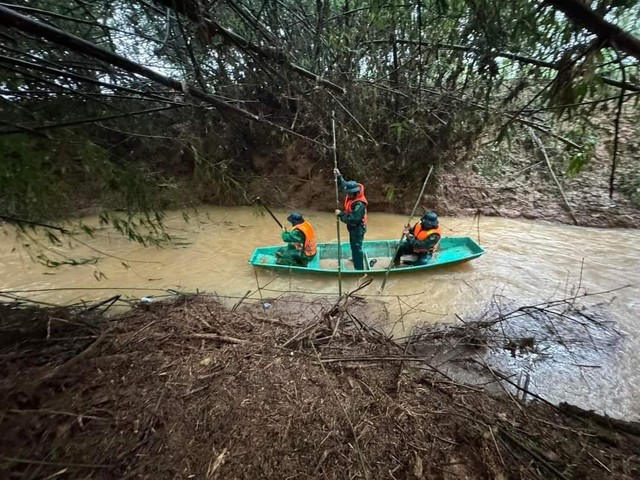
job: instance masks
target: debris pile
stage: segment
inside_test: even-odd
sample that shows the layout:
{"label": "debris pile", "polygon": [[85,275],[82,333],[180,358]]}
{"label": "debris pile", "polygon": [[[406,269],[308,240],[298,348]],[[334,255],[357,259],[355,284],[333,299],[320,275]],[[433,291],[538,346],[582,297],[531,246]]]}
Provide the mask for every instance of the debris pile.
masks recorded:
{"label": "debris pile", "polygon": [[360,300],[348,296],[336,304],[299,304],[297,309],[318,312],[315,318],[293,319],[277,306],[291,299],[268,300],[272,307],[265,310],[262,303],[228,310],[211,297],[199,295],[139,306],[111,319],[96,314],[2,306],[0,312],[0,452],[0,470],[2,478],[329,478],[397,479],[406,478],[636,478],[640,475],[640,438],[633,424],[612,421],[574,409],[563,409],[541,402],[528,404],[453,381],[351,313]]}

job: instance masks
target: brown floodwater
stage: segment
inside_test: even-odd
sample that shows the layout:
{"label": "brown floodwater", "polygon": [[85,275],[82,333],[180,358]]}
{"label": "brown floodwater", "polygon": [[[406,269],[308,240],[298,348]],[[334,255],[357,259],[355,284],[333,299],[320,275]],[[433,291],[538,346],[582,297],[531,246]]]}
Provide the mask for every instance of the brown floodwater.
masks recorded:
{"label": "brown floodwater", "polygon": [[[582,299],[585,306],[606,301],[606,317],[616,322],[623,339],[612,354],[598,359],[601,363],[581,370],[580,375],[558,368],[533,382],[536,391],[552,401],[564,400],[613,415],[638,418],[640,414],[640,248],[638,230],[592,229],[530,221],[482,217],[479,223],[470,218],[441,218],[445,235],[474,237],[488,252],[478,259],[460,265],[428,271],[390,275],[383,296],[377,291],[382,280],[378,279],[360,293],[383,303],[391,322],[384,327],[396,336],[406,335],[414,324],[422,322],[454,322],[456,314],[464,319],[472,318],[493,302],[519,306],[535,304],[548,299],[570,297],[579,285],[582,292],[617,291]],[[15,297],[26,297],[47,303],[64,304],[101,299],[117,294],[133,301],[147,295],[162,299],[168,289],[187,292],[216,292],[230,306],[251,289],[250,299],[274,297],[288,291],[295,291],[312,298],[318,295],[338,295],[337,277],[324,275],[276,273],[268,270],[254,271],[248,261],[255,247],[279,244],[280,229],[268,215],[259,216],[249,207],[225,208],[202,208],[187,224],[179,212],[168,214],[167,230],[177,241],[177,245],[160,248],[144,247],[126,240],[110,229],[99,229],[93,238],[83,235],[78,237],[86,246],[74,241],[63,247],[47,247],[50,259],[100,257],[96,264],[47,268],[32,261],[13,229],[6,227],[0,237],[0,291]],[[370,214],[367,239],[398,238],[407,217],[374,212]],[[336,241],[335,216],[322,212],[303,212],[316,228],[320,241]],[[357,279],[343,278],[345,291],[356,287]],[[283,222],[288,212],[275,210]],[[97,224],[97,219],[84,219],[87,224]]]}

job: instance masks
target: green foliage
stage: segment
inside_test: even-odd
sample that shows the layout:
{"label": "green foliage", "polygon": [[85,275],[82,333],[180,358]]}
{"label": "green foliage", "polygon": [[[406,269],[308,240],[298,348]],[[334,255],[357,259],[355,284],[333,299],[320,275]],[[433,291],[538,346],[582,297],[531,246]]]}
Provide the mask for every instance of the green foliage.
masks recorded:
{"label": "green foliage", "polygon": [[396,142],[400,142],[403,136],[403,134],[406,130],[406,123],[404,122],[397,122],[399,123],[394,123],[390,125],[390,128],[395,131],[396,138]]}
{"label": "green foliage", "polygon": [[[341,159],[358,178],[384,178],[392,182],[408,172],[420,176],[434,160],[444,163],[474,157],[479,143],[498,139],[474,159],[478,171],[495,176],[509,159],[507,153],[523,130],[521,122],[534,122],[552,130],[570,120],[577,133],[567,136],[583,148],[564,152],[568,174],[578,174],[593,156],[594,145],[586,129],[593,107],[586,103],[618,94],[610,82],[622,80],[615,51],[607,45],[594,48],[593,36],[578,29],[548,5],[527,0],[422,0],[408,3],[379,0],[268,2],[257,0],[218,3],[209,10],[198,2],[187,2],[245,39],[230,43],[186,16],[151,8],[148,2],[89,0],[79,9],[76,0],[31,0],[29,6],[80,19],[79,23],[60,17],[35,16],[94,43],[216,95],[255,116],[293,130],[320,143],[329,144],[330,110],[336,111]],[[9,50],[0,45],[1,53],[71,72],[70,77],[27,67],[22,75],[0,68],[0,85],[10,92],[0,105],[3,115],[25,133],[0,136],[0,215],[36,220],[65,218],[81,211],[118,211],[104,215],[105,222],[129,239],[145,244],[166,244],[171,238],[164,232],[162,210],[205,202],[229,204],[247,201],[246,186],[274,187],[277,165],[265,173],[251,163],[252,152],[277,151],[292,139],[241,117],[199,106],[199,99],[161,87],[70,51],[21,36]],[[62,129],[43,130],[49,137],[36,136],[31,128],[156,107],[159,95],[166,104],[187,103],[186,108]],[[640,30],[640,4],[627,0],[597,2],[607,12],[607,19],[633,32]],[[343,96],[285,66],[291,61],[347,89]],[[111,81],[135,92],[154,92],[153,102],[141,94],[96,85],[96,81]],[[639,68],[629,61],[625,80],[638,82]],[[309,156],[321,160],[325,152],[315,143]],[[384,191],[389,203],[400,193],[391,186]],[[307,175],[292,168],[285,174],[301,178]],[[93,235],[92,227],[78,226],[85,235]]]}
{"label": "green foliage", "polygon": [[393,185],[389,185],[385,187],[385,198],[389,203],[393,202],[395,195],[395,188]]}
{"label": "green foliage", "polygon": [[586,166],[595,154],[595,149],[597,142],[597,138],[592,136],[581,139],[583,142],[581,149],[576,151],[571,149],[570,153],[567,174],[570,176],[577,176]]}
{"label": "green foliage", "polygon": [[57,156],[52,154],[47,142],[40,139],[34,139],[26,135],[17,134],[9,136],[0,137],[0,206],[1,214],[25,218],[42,219],[49,218],[62,212],[71,210],[68,184],[64,180],[64,170],[57,161]]}
{"label": "green foliage", "polygon": [[46,255],[41,253],[36,256],[39,262],[43,265],[50,268],[57,268],[61,266],[70,266],[91,265],[95,265],[102,259],[99,257],[81,258],[77,259],[71,258],[58,261],[57,260],[53,260]]}

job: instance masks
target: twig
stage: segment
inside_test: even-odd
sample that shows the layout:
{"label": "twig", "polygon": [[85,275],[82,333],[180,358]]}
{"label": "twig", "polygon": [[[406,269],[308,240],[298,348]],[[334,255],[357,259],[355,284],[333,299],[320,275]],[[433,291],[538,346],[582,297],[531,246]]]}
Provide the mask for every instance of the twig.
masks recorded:
{"label": "twig", "polygon": [[398,356],[375,356],[367,357],[369,356],[339,357],[323,357],[321,361],[323,363],[350,362],[397,362],[411,361],[424,362],[430,357],[424,356],[406,356],[400,355]]}
{"label": "twig", "polygon": [[273,319],[268,318],[253,314],[252,319],[263,322],[277,325],[292,328],[296,326],[279,320]]}
{"label": "twig", "polygon": [[85,414],[61,411],[44,409],[10,409],[7,411],[11,413],[22,414],[36,414],[40,413],[46,415],[59,415],[75,417],[80,417],[84,419],[99,420],[103,421],[107,421],[110,419]]}
{"label": "twig", "polygon": [[[520,386],[513,382],[507,377],[496,371],[492,371],[494,375],[505,381],[517,389],[522,391],[531,396],[537,399],[550,406],[554,409],[558,411],[563,411],[559,407],[542,397]],[[476,363],[479,365],[486,366],[472,358],[468,358],[468,360]]]}
{"label": "twig", "polygon": [[590,452],[587,452],[595,461],[607,471],[610,473],[612,473],[613,472],[596,457]]}
{"label": "twig", "polygon": [[52,370],[33,382],[32,387],[35,388],[45,381],[49,380],[87,357],[94,351],[104,342],[108,335],[113,329],[115,325],[103,331],[99,338],[80,353],[70,359],[66,362]]}
{"label": "twig", "polygon": [[502,456],[493,431],[493,427],[489,427],[489,431],[491,435],[493,441],[499,458],[503,466],[503,467],[507,468],[506,467],[504,460]]}
{"label": "twig", "polygon": [[185,338],[212,340],[221,341],[219,342],[234,344],[240,344],[248,342],[242,339],[220,335],[214,334],[200,333],[196,333],[185,336]]}
{"label": "twig", "polygon": [[90,307],[89,307],[83,312],[86,313],[92,311],[102,306],[107,305],[105,309],[104,309],[102,313],[104,313],[117,301],[121,298],[121,294],[117,294],[105,300],[99,302]]}
{"label": "twig", "polygon": [[114,465],[92,464],[70,463],[49,462],[47,461],[34,460],[11,457],[0,456],[0,460],[16,463],[53,466],[66,467],[89,468],[112,468]]}
{"label": "twig", "polygon": [[322,322],[322,320],[320,320],[308,326],[301,331],[298,332],[284,343],[281,348],[285,348],[289,346],[292,342],[298,339],[304,334],[318,327]]}
{"label": "twig", "polygon": [[231,312],[235,312],[236,310],[243,302],[249,295],[251,292],[251,290],[247,290],[247,291],[233,307],[232,306]]}
{"label": "twig", "polygon": [[568,480],[568,477],[554,467],[546,457],[535,447],[526,445],[524,442],[504,429],[505,428],[500,427],[498,431],[501,434],[517,446],[526,451],[550,471],[557,477],[563,480]]}
{"label": "twig", "polygon": [[[401,383],[404,367],[404,362],[401,362],[399,368],[398,378],[396,391],[400,394]],[[415,329],[415,325],[414,325],[411,330],[408,341],[407,342],[402,356],[406,356],[407,352],[410,347],[413,337],[413,333]]]}
{"label": "twig", "polygon": [[[351,112],[330,92],[328,90],[327,92],[338,104],[356,123],[369,137],[377,147],[378,143],[375,139],[371,134]],[[334,126],[334,149],[335,147],[335,123]]]}
{"label": "twig", "polygon": [[[507,395],[516,406],[522,413],[526,418],[526,415],[522,406],[504,386],[502,383],[498,382],[498,383]],[[497,376],[493,369],[489,366],[483,358],[478,355],[479,358],[481,358],[486,369],[497,379]]]}
{"label": "twig", "polygon": [[[130,117],[149,114],[172,109],[181,108],[187,105],[171,105],[165,106],[140,110],[132,112],[128,112],[106,116],[94,117],[71,121],[53,124],[30,127],[29,128],[34,131],[45,130],[50,130],[60,128],[78,126],[126,117]],[[16,133],[22,131],[25,127],[16,123],[17,129],[0,131],[1,135]]]}
{"label": "twig", "polygon": [[71,235],[71,231],[68,230],[62,227],[32,221],[26,220],[4,215],[0,215],[0,219],[9,223],[18,225],[19,226],[24,225],[28,225],[36,227],[40,227],[55,230],[65,234]]}
{"label": "twig", "polygon": [[220,467],[223,463],[228,450],[227,448],[224,448],[222,452],[214,460],[213,457],[208,467],[207,472],[206,479],[213,478],[213,477],[216,472]]}

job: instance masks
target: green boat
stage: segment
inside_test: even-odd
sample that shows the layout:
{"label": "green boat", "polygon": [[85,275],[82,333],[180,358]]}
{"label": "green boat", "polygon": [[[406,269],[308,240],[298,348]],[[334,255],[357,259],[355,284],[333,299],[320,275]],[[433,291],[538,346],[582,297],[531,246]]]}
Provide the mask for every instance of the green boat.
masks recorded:
{"label": "green boat", "polygon": [[[305,267],[282,265],[276,264],[275,252],[282,246],[259,247],[255,250],[249,262],[254,266],[278,269],[334,274],[338,273],[338,243],[319,243],[317,256]],[[403,265],[391,269],[391,272],[404,272],[422,270],[469,261],[482,255],[486,252],[470,237],[443,237],[440,243],[438,250],[429,263],[422,265]],[[342,265],[342,274],[384,273],[387,269],[399,240],[373,240],[365,241],[363,246],[365,257],[366,270],[355,270],[350,259],[350,247],[348,242],[341,243]]]}

